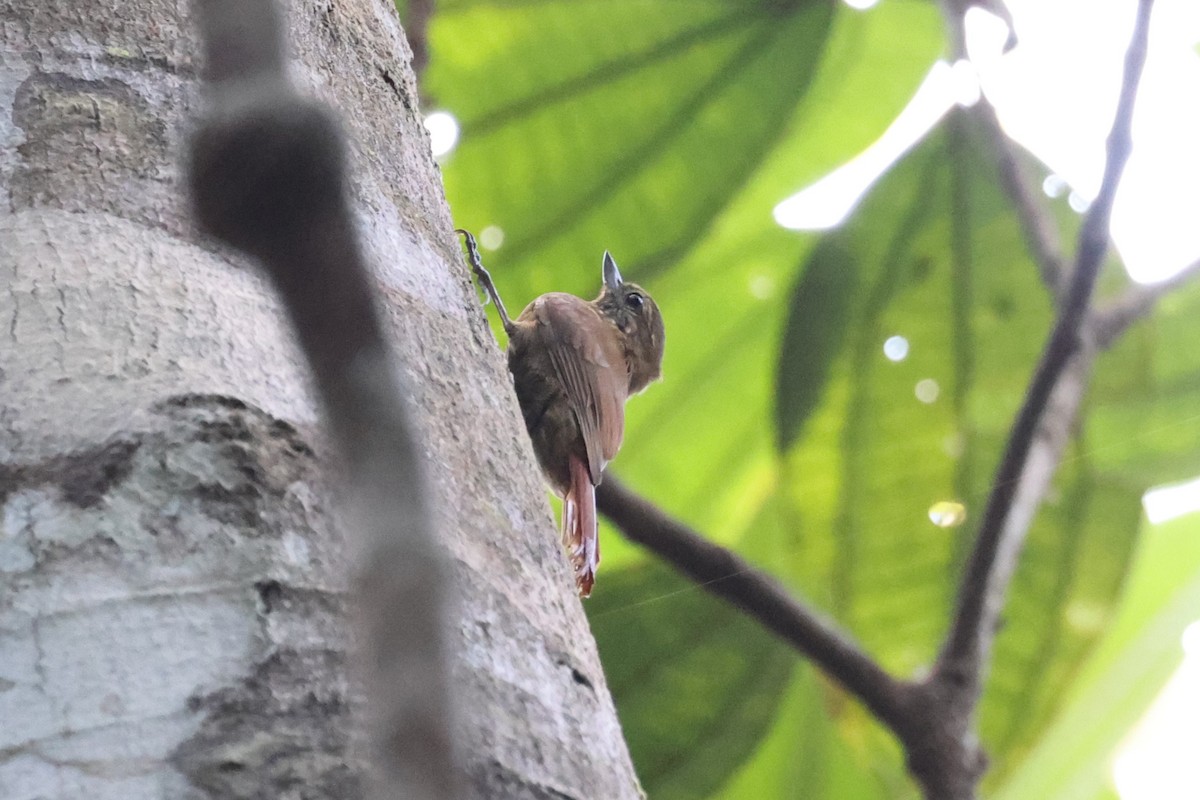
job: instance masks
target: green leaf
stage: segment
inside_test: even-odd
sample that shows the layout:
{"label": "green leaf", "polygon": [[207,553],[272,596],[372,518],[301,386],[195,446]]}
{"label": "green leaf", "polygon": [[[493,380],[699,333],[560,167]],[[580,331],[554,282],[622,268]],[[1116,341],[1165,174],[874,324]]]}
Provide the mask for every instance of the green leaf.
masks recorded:
{"label": "green leaf", "polygon": [[811,257],[792,296],[777,372],[776,403],[777,447],[785,452],[797,438],[803,425],[822,397],[832,363],[839,353],[846,334],[852,300],[858,288],[859,265],[846,251],[845,237],[835,235],[825,239]]}
{"label": "green leaf", "polygon": [[[466,123],[460,146],[444,164],[448,194],[457,223],[477,229],[494,223],[505,229],[505,245],[483,255],[511,309],[542,292],[561,289],[588,296],[597,290],[601,249],[611,249],[628,278],[642,282],[660,302],[668,330],[663,379],[627,407],[625,446],[612,467],[634,486],[653,488],[654,501],[723,542],[739,542],[775,483],[772,413],[777,345],[786,308],[777,301],[794,279],[810,240],[777,227],[770,212],[780,200],[868,145],[893,120],[941,49],[941,20],[931,3],[892,0],[864,14],[838,4],[807,91],[789,101],[779,139],[740,189],[711,169],[756,147],[739,126],[697,150],[675,142],[670,159],[679,169],[670,179],[654,182],[665,206],[648,206],[632,192],[623,190],[597,214],[599,231],[591,240],[576,231],[559,244],[576,248],[571,254],[512,255],[511,242],[565,205],[560,181],[570,182],[612,151],[628,154],[636,148],[637,125],[611,123],[645,92],[654,97],[690,92],[696,75],[633,59],[639,81],[588,112],[590,91],[550,101],[543,113],[567,115],[570,137],[559,127],[513,118],[499,132],[473,137],[469,123],[520,97],[542,97],[566,75],[580,75],[619,52],[635,52],[730,11],[727,2],[688,3],[688,14],[671,4],[613,1],[566,4],[572,9],[600,8],[605,19],[590,28],[554,3],[478,3],[440,7],[432,25],[433,57],[425,89]],[[698,193],[718,190],[726,197],[721,213],[711,222],[694,217],[686,237],[693,248],[672,263],[653,264],[640,254],[662,250],[663,237],[645,243],[639,226],[674,225]],[[790,72],[767,79],[740,82],[737,92],[757,92],[754,105],[775,110]],[[609,569],[641,560],[641,554],[606,531],[605,562]],[[810,6],[768,3],[781,9],[772,20],[791,25],[796,14],[818,15]]]}
{"label": "green leaf", "polygon": [[1115,619],[1086,668],[1065,687],[1065,709],[1049,728],[1044,731],[1020,766],[994,793],[995,800],[1022,800],[1034,796],[1051,800],[1100,800],[1111,796],[1110,773],[1113,752],[1132,724],[1140,717],[1182,659],[1180,640],[1183,629],[1196,618],[1200,603],[1200,516],[1192,515],[1163,525],[1149,527],[1141,541],[1129,580],[1129,587]]}
{"label": "green leaf", "polygon": [[1200,319],[1200,283],[1195,282],[1161,299],[1155,314],[1132,330],[1100,363],[1097,378],[1097,396],[1090,410],[1087,435],[1094,448],[1096,463],[1108,472],[1118,474],[1143,487],[1200,475],[1200,418],[1195,410],[1200,407],[1200,353],[1195,346],[1196,319]]}
{"label": "green leaf", "polygon": [[[794,526],[802,532],[796,555],[805,559],[800,571],[806,589],[829,605],[890,668],[907,675],[930,661],[948,613],[951,575],[968,527],[939,529],[929,521],[928,510],[938,500],[966,503],[968,515],[976,513],[974,475],[964,476],[964,460],[975,445],[967,401],[973,388],[961,362],[981,357],[972,349],[974,289],[963,290],[977,268],[975,261],[954,258],[950,209],[967,206],[956,194],[956,164],[979,170],[979,159],[965,152],[964,135],[944,126],[923,145],[908,155],[876,186],[843,228],[826,236],[842,255],[843,269],[856,270],[862,287],[843,323],[852,334],[839,359],[831,365],[823,399],[810,416],[804,432],[784,458],[785,490],[791,501]],[[1005,338],[1034,338],[1046,322],[1014,313]],[[892,335],[904,336],[910,345],[907,358],[895,363],[884,356],[883,342]],[[935,381],[937,395],[931,403],[920,402],[914,390],[920,381]],[[989,184],[975,177],[971,190],[984,191]],[[997,213],[994,208],[980,209],[981,217]],[[823,245],[813,252],[816,260],[826,251]],[[979,252],[992,253],[990,241]]]}
{"label": "green leaf", "polygon": [[707,797],[725,781],[757,746],[775,718],[797,660],[793,652],[736,609],[708,595],[661,564],[645,564],[605,575],[603,585],[586,606],[639,776],[649,795],[658,799]]}
{"label": "green leaf", "polygon": [[[551,263],[590,264],[607,247],[635,280],[684,253],[787,132],[787,124],[813,78],[829,37],[835,6],[829,2],[739,2],[696,0],[686,9],[652,0],[582,0],[570,3],[503,4],[450,2],[441,8],[430,29],[435,54],[426,79],[427,91],[460,116],[462,141],[446,169],[446,186],[461,224],[477,228],[492,224],[504,229],[506,242],[493,260],[500,272],[533,270],[535,288]],[[594,288],[590,269],[565,289]]]}
{"label": "green leaf", "polygon": [[774,726],[752,758],[723,786],[717,796],[724,800],[760,800],[764,798],[842,798],[856,800],[901,800],[886,784],[873,776],[859,755],[844,739],[830,714],[832,693],[828,684],[811,665],[802,664],[796,671]]}
{"label": "green leaf", "polygon": [[1086,463],[1067,459],[1059,484],[1069,486],[1061,495],[1052,495],[1030,532],[1005,610],[980,713],[980,730],[993,755],[993,767],[988,776],[988,785],[996,785],[1020,762],[1062,704],[1064,687],[1071,685],[1090,650],[1112,621],[1141,521],[1140,490],[1111,480],[1098,480]]}
{"label": "green leaf", "polygon": [[[999,189],[989,156],[966,113],[956,113],[885,176],[846,223],[815,248],[805,270],[853,272],[862,287],[849,302],[827,300],[841,315],[834,332],[808,322],[822,313],[823,296],[800,281],[781,355],[781,369],[796,369],[791,385],[808,384],[803,427],[782,459],[792,525],[801,532],[795,548],[796,574],[807,594],[824,602],[887,667],[902,675],[918,674],[932,661],[947,625],[960,565],[970,544],[1008,430],[1052,318],[1036,269],[1025,254],[1020,229]],[[1033,527],[1010,596],[981,708],[981,730],[997,779],[1022,756],[1061,704],[1062,689],[1075,674],[1106,624],[1121,588],[1139,523],[1141,486],[1098,471],[1089,457],[1091,438],[1069,457]],[[897,774],[897,755],[877,737],[862,736],[862,723],[849,714],[844,725],[847,735],[862,740],[880,775]],[[962,504],[966,523],[939,529],[928,513],[938,501]],[[907,338],[908,355],[896,363],[884,356],[883,342],[893,334]],[[790,334],[800,328],[812,339],[847,337],[841,348]]]}

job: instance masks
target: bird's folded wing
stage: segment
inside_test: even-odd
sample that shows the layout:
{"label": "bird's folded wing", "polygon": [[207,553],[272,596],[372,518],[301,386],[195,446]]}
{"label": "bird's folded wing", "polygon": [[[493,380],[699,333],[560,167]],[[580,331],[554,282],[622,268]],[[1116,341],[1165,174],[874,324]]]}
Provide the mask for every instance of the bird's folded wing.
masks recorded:
{"label": "bird's folded wing", "polygon": [[616,454],[621,444],[624,424],[624,404],[628,391],[628,375],[623,352],[613,326],[589,303],[572,295],[553,293],[540,297],[536,310],[537,332],[564,389],[579,426],[587,452],[589,473],[593,484],[599,484],[604,467]]}

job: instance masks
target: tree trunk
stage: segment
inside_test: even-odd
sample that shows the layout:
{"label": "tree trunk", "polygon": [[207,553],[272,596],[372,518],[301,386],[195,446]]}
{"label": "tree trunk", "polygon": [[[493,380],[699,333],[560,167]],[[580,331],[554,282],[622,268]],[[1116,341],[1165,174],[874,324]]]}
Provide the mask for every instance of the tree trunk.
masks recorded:
{"label": "tree trunk", "polygon": [[[182,3],[151,0],[7,1],[0,4],[0,270],[0,546],[0,798],[354,797],[365,766],[356,711],[363,702],[349,667],[345,543],[332,512],[331,478],[299,356],[265,284],[239,259],[195,237],[182,202],[178,164],[191,117],[198,109],[196,41]],[[407,372],[442,534],[456,570],[458,605],[453,679],[471,795],[490,798],[636,798],[639,790],[571,575],[561,554],[506,372],[462,263],[419,114],[408,54],[393,7],[384,0],[333,0],[289,9],[296,82],[339,109],[354,144],[354,199],[361,233]]]}

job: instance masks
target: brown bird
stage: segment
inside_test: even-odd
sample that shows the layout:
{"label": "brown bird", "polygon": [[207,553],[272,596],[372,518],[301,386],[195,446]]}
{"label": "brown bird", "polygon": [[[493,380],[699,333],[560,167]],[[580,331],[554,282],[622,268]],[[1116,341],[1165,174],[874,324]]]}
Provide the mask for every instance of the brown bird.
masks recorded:
{"label": "brown bird", "polygon": [[554,292],[542,295],[529,304],[515,321],[511,320],[481,260],[472,234],[459,230],[465,237],[473,271],[496,306],[508,338],[508,364],[529,435],[542,470],[552,489],[563,499],[562,541],[573,566],[580,596],[589,597],[600,560],[595,495],[606,465],[615,457],[623,441],[625,401],[660,376],[664,345],[664,325],[657,305],[641,287],[622,280],[618,267],[607,250],[602,259],[603,284],[599,296],[590,302],[570,294]]}

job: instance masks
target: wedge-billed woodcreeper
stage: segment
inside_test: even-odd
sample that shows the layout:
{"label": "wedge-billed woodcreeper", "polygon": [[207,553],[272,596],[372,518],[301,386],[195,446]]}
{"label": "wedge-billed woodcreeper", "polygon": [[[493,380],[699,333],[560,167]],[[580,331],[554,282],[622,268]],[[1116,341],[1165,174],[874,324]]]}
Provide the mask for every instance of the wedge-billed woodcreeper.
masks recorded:
{"label": "wedge-billed woodcreeper", "polygon": [[606,464],[615,457],[623,441],[625,400],[660,377],[664,346],[664,325],[657,305],[641,286],[623,281],[616,263],[606,250],[602,260],[602,287],[596,300],[588,301],[567,293],[553,292],[538,296],[514,320],[510,319],[489,274],[483,266],[473,236],[463,230],[473,271],[495,304],[508,339],[508,365],[533,448],[548,484],[563,500],[561,540],[573,567],[579,595],[589,597],[600,560],[594,487],[600,484]]}

